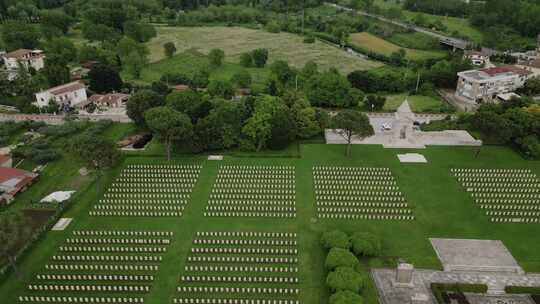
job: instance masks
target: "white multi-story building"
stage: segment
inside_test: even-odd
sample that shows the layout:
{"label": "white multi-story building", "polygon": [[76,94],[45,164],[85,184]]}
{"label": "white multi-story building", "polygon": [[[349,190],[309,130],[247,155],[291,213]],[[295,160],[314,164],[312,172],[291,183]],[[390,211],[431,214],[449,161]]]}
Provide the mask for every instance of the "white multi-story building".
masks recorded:
{"label": "white multi-story building", "polygon": [[489,63],[490,63],[490,58],[488,54],[484,52],[480,51],[472,50],[466,50],[464,53],[464,58],[468,59],[471,61],[473,65],[479,66],[483,66]]}
{"label": "white multi-story building", "polygon": [[455,94],[458,98],[462,98],[472,102],[480,103],[496,101],[497,95],[507,93],[513,92],[524,85],[527,79],[531,77],[533,73],[522,68],[514,66],[504,66],[475,70],[469,70],[458,73],[458,82]]}
{"label": "white multi-story building", "polygon": [[44,52],[40,50],[18,49],[18,50],[4,54],[3,58],[6,69],[11,70],[18,70],[20,63],[27,68],[32,68],[36,70],[36,71],[44,68],[44,60],[45,56]]}
{"label": "white multi-story building", "polygon": [[45,91],[39,92],[35,94],[36,100],[35,104],[39,107],[44,107],[48,105],[51,100],[57,103],[58,105],[63,106],[75,107],[76,106],[87,101],[86,86],[80,82],[77,81],[69,83],[63,85],[51,88]]}

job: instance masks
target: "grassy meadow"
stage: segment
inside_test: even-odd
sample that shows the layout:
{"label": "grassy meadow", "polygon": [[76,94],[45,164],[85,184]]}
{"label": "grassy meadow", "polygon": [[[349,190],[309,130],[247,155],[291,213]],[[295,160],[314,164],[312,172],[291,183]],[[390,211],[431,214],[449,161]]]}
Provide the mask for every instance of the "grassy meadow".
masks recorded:
{"label": "grassy meadow", "polygon": [[165,57],[162,46],[167,42],[174,42],[179,53],[189,50],[194,50],[206,55],[211,49],[219,48],[225,51],[225,61],[229,63],[238,63],[241,54],[259,48],[265,48],[269,50],[269,63],[278,60],[287,60],[291,66],[302,68],[307,62],[312,61],[316,62],[322,70],[334,67],[346,74],[355,70],[365,70],[381,66],[381,63],[363,59],[345,52],[319,41],[312,44],[305,44],[301,36],[288,33],[271,33],[261,30],[257,30],[239,27],[232,27],[217,26],[213,27],[157,27],[158,36],[147,43],[150,50],[150,62],[158,63],[162,60],[168,61]]}
{"label": "grassy meadow", "polygon": [[405,49],[407,59],[416,60],[432,58],[441,58],[445,56],[445,51],[433,51],[419,50],[408,48],[401,47],[395,44],[384,39],[378,37],[367,32],[363,32],[359,33],[355,33],[350,35],[350,39],[351,43],[368,50],[374,52],[389,56],[400,49]]}
{"label": "grassy meadow", "polygon": [[[152,230],[173,231],[175,235],[158,271],[150,293],[145,295],[145,303],[152,304],[171,303],[171,299],[177,295],[176,290],[194,234],[198,231],[248,231],[297,232],[299,237],[300,299],[302,303],[325,304],[328,300],[328,291],[325,286],[325,272],[323,268],[325,253],[318,242],[322,231],[338,228],[348,232],[369,231],[378,234],[383,241],[383,257],[362,261],[369,267],[391,267],[396,258],[402,258],[420,268],[442,268],[428,240],[429,237],[441,237],[491,239],[501,239],[526,271],[540,271],[540,260],[537,255],[540,245],[534,241],[540,231],[540,226],[532,224],[492,224],[450,173],[450,168],[529,168],[540,175],[540,163],[523,160],[520,156],[508,148],[492,146],[483,147],[479,155],[475,157],[476,148],[430,147],[424,150],[402,150],[384,149],[379,146],[353,146],[352,158],[344,157],[345,146],[312,144],[299,146],[300,157],[267,157],[263,154],[253,154],[249,157],[235,156],[226,156],[223,162],[207,161],[204,156],[192,157],[175,157],[173,163],[200,163],[203,167],[184,214],[181,218],[158,218],[89,217],[88,212],[99,197],[94,186],[87,187],[78,194],[73,204],[63,217],[75,218],[66,231],[49,232],[21,262],[22,279],[11,275],[0,284],[0,294],[7,303],[15,303],[17,296],[30,293],[25,290],[27,284],[35,281],[34,274],[45,273],[44,267],[73,230],[82,229]],[[352,220],[322,220],[316,218],[312,167],[316,165],[390,167],[406,200],[412,204],[416,220],[411,222]],[[260,165],[291,165],[296,167],[296,193],[297,219],[237,218],[205,218],[203,213],[219,168],[223,164]],[[430,163],[424,164],[400,164],[395,154],[414,151],[424,154]],[[163,157],[152,157],[130,154],[125,160],[125,164],[138,163],[165,163]],[[378,303],[375,291],[371,285],[365,293],[366,303],[373,304]],[[106,183],[111,183],[121,170],[122,165],[106,173],[103,179]]]}

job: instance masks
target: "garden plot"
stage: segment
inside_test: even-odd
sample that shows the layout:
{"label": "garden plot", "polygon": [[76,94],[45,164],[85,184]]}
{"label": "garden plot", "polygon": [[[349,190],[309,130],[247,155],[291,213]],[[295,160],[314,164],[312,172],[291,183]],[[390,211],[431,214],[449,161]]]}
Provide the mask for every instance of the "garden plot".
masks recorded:
{"label": "garden plot", "polygon": [[451,171],[457,179],[470,194],[478,206],[483,209],[492,222],[501,223],[540,223],[540,181],[536,175],[529,169],[452,169]]}
{"label": "garden plot", "polygon": [[389,168],[351,167],[338,167],[314,166],[313,170],[317,211],[318,218],[345,219],[392,220],[414,220],[411,209],[400,190]]}
{"label": "garden plot", "polygon": [[27,285],[27,294],[19,296],[18,301],[28,303],[144,303],[144,295],[150,291],[153,280],[162,260],[162,256],[167,250],[173,236],[173,232],[156,231],[80,230],[73,232],[73,236],[65,240],[65,244],[59,247],[57,254],[52,257],[51,262],[45,265],[42,273],[36,275],[36,281]]}
{"label": "garden plot", "polygon": [[296,218],[296,207],[295,172],[295,168],[291,166],[234,166],[221,166],[206,208],[205,216],[212,217],[250,217],[273,218]]}
{"label": "garden plot", "polygon": [[128,216],[151,217],[160,217],[181,216],[184,209],[189,200],[193,188],[197,181],[201,169],[201,165],[129,165],[121,174],[119,178],[115,181],[101,200],[94,206],[94,210],[89,212],[91,216]]}
{"label": "garden plot", "polygon": [[177,291],[180,295],[172,301],[179,304],[187,303],[260,304],[297,304],[299,291],[297,238],[296,233],[262,232],[198,232],[193,244]]}

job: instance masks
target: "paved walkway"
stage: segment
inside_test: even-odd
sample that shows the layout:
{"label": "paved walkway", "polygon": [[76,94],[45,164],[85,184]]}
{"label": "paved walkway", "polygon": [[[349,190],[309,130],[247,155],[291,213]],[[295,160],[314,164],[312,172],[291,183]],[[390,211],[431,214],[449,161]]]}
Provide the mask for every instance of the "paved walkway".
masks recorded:
{"label": "paved walkway", "polygon": [[521,275],[509,273],[464,272],[450,272],[430,270],[415,270],[413,276],[414,288],[397,288],[392,285],[395,280],[396,269],[372,269],[372,275],[378,289],[380,298],[382,304],[396,304],[409,303],[411,298],[415,294],[425,294],[429,296],[433,304],[437,303],[432,294],[430,287],[431,283],[447,283],[484,284],[488,286],[488,296],[497,296],[505,294],[504,290],[506,286],[517,286],[540,287],[540,274],[534,273]]}

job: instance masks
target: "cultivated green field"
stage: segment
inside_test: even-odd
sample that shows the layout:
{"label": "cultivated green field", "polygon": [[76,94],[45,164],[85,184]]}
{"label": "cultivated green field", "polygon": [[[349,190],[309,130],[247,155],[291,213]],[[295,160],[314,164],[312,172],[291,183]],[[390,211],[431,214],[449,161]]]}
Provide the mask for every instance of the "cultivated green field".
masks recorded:
{"label": "cultivated green field", "polygon": [[404,48],[371,34],[366,32],[362,32],[360,33],[355,33],[350,35],[350,42],[358,46],[367,50],[389,56],[400,49],[404,49],[406,52],[406,57],[409,59],[416,60],[434,58],[441,58],[445,56],[445,51],[433,51],[417,50],[409,48]]}
{"label": "cultivated green field", "polygon": [[[226,157],[223,162],[211,162],[202,157],[177,158],[173,161],[180,164],[191,163],[203,164],[203,168],[184,214],[181,218],[93,218],[86,215],[98,198],[93,186],[80,193],[65,217],[73,217],[74,221],[65,232],[49,232],[23,260],[20,266],[23,276],[20,280],[12,275],[2,282],[0,293],[5,303],[16,303],[18,294],[31,294],[24,289],[36,273],[45,273],[44,267],[74,229],[116,229],[173,231],[175,235],[153,283],[151,292],[145,296],[145,303],[152,304],[170,303],[175,293],[195,231],[248,231],[297,232],[299,237],[300,299],[302,303],[319,304],[327,303],[328,292],[325,287],[323,266],[324,252],[319,244],[320,233],[326,230],[336,228],[350,232],[357,231],[370,231],[379,235],[384,243],[384,257],[363,262],[372,267],[391,266],[395,258],[403,258],[419,268],[441,268],[440,264],[428,240],[429,237],[452,237],[502,240],[526,271],[540,271],[539,244],[536,240],[540,229],[538,224],[492,224],[450,173],[450,168],[529,168],[540,175],[540,162],[526,161],[509,149],[500,147],[483,147],[479,155],[475,157],[476,148],[431,147],[417,152],[424,154],[428,160],[429,164],[403,165],[398,162],[396,154],[412,150],[383,149],[378,146],[354,146],[352,159],[344,158],[344,146],[334,145],[301,145],[300,150],[301,158]],[[416,220],[411,222],[326,220],[315,219],[315,214],[312,167],[316,165],[389,167],[406,198],[413,206]],[[296,219],[278,219],[206,218],[202,215],[220,164],[267,165],[291,165],[296,167],[296,203],[298,215]],[[125,163],[163,163],[163,158],[137,157],[128,157]],[[369,289],[366,295],[367,303],[373,304],[377,303],[374,289]],[[104,180],[109,184],[120,171],[120,167],[106,174]]]}
{"label": "cultivated green field", "polygon": [[158,35],[148,43],[150,51],[150,61],[155,62],[164,59],[163,44],[167,42],[174,42],[178,51],[195,50],[207,55],[211,49],[219,48],[224,50],[227,62],[238,63],[241,54],[258,48],[265,48],[269,50],[269,62],[280,60],[285,60],[295,67],[300,68],[310,61],[315,61],[323,71],[334,66],[343,73],[348,73],[355,70],[364,70],[381,66],[381,63],[362,59],[318,41],[312,44],[305,44],[301,36],[288,33],[271,33],[260,30],[256,30],[239,27],[157,27]]}

